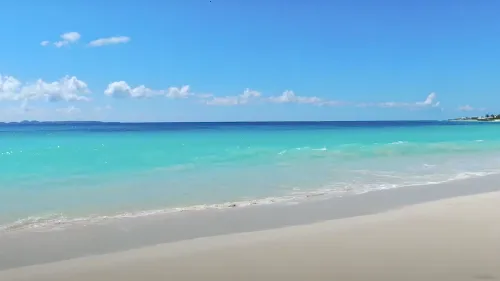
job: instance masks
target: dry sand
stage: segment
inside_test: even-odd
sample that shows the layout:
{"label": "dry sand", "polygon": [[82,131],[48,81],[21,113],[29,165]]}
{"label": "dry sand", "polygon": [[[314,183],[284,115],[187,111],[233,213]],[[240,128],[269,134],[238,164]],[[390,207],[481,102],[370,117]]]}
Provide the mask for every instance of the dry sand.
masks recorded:
{"label": "dry sand", "polygon": [[103,280],[218,280],[373,280],[447,280],[451,281],[470,280],[500,280],[500,192],[495,192],[443,200],[406,207],[401,209],[378,214],[255,232],[202,238],[154,246],[122,252],[0,271],[0,281],[16,280],[72,280],[76,281]]}

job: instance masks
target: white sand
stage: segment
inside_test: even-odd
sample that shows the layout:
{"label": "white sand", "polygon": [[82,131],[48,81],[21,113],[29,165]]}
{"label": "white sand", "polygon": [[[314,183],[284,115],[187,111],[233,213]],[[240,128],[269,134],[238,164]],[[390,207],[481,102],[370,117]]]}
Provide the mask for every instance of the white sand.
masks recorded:
{"label": "white sand", "polygon": [[422,204],[380,214],[263,231],[204,238],[161,245],[117,253],[76,259],[49,264],[0,271],[0,280],[51,280],[100,280],[219,280],[385,280],[447,280],[451,281],[470,280],[500,280],[500,192],[456,198]]}

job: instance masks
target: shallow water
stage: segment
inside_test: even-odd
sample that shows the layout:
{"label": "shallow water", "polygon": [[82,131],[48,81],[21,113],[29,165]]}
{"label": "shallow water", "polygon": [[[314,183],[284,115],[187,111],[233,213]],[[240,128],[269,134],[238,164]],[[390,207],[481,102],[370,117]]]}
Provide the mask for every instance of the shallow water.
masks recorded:
{"label": "shallow water", "polygon": [[186,123],[129,124],[111,123],[37,124],[1,124],[0,130],[0,229],[7,230],[62,223],[77,220],[98,220],[115,216],[135,216],[189,209],[218,208],[298,200],[314,196],[338,196],[384,189],[457,180],[500,172],[500,123],[421,122],[399,122],[348,122]]}

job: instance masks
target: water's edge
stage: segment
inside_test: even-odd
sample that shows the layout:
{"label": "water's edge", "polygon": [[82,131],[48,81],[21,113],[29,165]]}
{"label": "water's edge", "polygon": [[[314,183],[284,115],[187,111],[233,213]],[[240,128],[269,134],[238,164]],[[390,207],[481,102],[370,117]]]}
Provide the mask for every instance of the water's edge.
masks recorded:
{"label": "water's edge", "polygon": [[61,231],[41,232],[19,232],[0,235],[0,270],[37,264],[52,262],[84,256],[110,253],[163,243],[233,233],[248,232],[350,217],[378,213],[409,205],[455,197],[496,191],[500,191],[499,181],[500,175],[492,175],[482,177],[431,185],[377,191],[358,195],[333,198],[322,200],[309,200],[300,204],[293,205],[281,204],[265,205],[246,208],[237,208],[230,211],[218,209],[212,209],[201,212],[182,212],[164,215],[122,219],[105,224],[78,225]]}
{"label": "water's edge", "polygon": [[116,220],[162,215],[183,212],[188,212],[212,210],[219,210],[284,203],[288,203],[297,204],[307,202],[307,200],[326,199],[337,197],[358,195],[366,193],[399,188],[406,188],[416,186],[438,185],[450,182],[460,181],[474,178],[500,174],[500,172],[472,172],[470,173],[461,173],[447,179],[441,181],[403,185],[386,185],[368,189],[352,190],[326,190],[322,189],[297,193],[279,197],[267,197],[249,200],[224,202],[216,204],[204,204],[181,207],[145,210],[134,212],[125,212],[112,215],[92,215],[85,217],[67,217],[62,214],[51,215],[43,217],[35,216],[24,218],[8,224],[0,225],[0,234],[21,231],[59,231],[65,228],[75,226],[82,225],[86,226],[93,224],[111,223]]}

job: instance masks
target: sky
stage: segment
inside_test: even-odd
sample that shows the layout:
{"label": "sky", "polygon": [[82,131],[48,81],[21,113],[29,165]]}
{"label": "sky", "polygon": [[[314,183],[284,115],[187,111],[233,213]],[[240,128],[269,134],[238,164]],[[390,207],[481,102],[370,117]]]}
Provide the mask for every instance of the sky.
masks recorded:
{"label": "sky", "polygon": [[41,120],[91,120],[132,122],[185,121],[410,120],[444,119],[462,116],[500,113],[500,32],[499,1],[442,0],[438,1],[422,0],[313,0],[309,1],[291,0],[170,0],[45,1],[17,0],[2,3],[0,54],[0,121]]}

